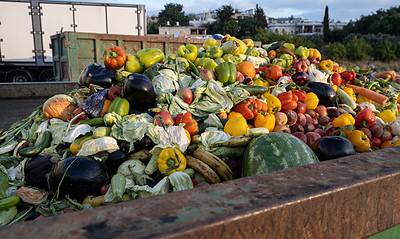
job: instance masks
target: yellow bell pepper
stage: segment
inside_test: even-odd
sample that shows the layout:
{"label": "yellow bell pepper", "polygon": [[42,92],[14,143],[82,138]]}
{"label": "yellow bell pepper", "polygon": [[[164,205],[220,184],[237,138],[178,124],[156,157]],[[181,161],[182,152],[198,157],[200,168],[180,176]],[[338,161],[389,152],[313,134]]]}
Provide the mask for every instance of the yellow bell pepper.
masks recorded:
{"label": "yellow bell pepper", "polygon": [[246,39],[241,40],[245,43],[248,48],[253,48],[254,46],[254,41],[251,39],[248,38]]}
{"label": "yellow bell pepper", "polygon": [[177,171],[185,171],[187,162],[185,157],[179,149],[175,147],[174,148],[170,147],[172,148],[166,148],[162,150],[157,161],[157,165],[160,172],[164,174],[169,175]]}
{"label": "yellow bell pepper", "polygon": [[248,132],[249,127],[248,127],[246,119],[242,116],[240,117],[234,117],[228,120],[226,123],[224,127],[224,132],[229,134],[232,136],[242,136],[247,134]]}
{"label": "yellow bell pepper", "polygon": [[357,99],[357,98],[354,91],[351,87],[344,87],[343,89],[355,102]]}
{"label": "yellow bell pepper", "polygon": [[336,93],[338,89],[338,86],[336,85],[331,85],[331,86],[334,90]]}
{"label": "yellow bell pepper", "polygon": [[395,147],[400,147],[400,139],[397,140],[392,143],[392,145]]}
{"label": "yellow bell pepper", "polygon": [[318,59],[320,60],[321,58],[321,54],[319,50],[314,48],[309,48],[309,58],[313,58]]}
{"label": "yellow bell pepper", "polygon": [[258,77],[253,80],[253,85],[267,87],[269,87],[269,82],[262,79],[263,78]]}
{"label": "yellow bell pepper", "polygon": [[257,128],[265,128],[272,132],[275,126],[275,117],[272,113],[264,115],[260,113],[258,113],[254,121],[254,126]]}
{"label": "yellow bell pepper", "polygon": [[232,111],[230,114],[229,112],[228,119],[231,119],[239,117],[243,117],[243,115],[242,114],[238,112]]}
{"label": "yellow bell pepper", "polygon": [[388,141],[384,141],[380,146],[381,149],[392,147],[394,147],[394,145],[392,141],[390,140],[386,140]]}
{"label": "yellow bell pepper", "polygon": [[366,102],[371,102],[372,104],[372,101],[363,96],[359,94],[358,96],[357,94],[357,98],[356,103],[359,104]]}
{"label": "yellow bell pepper", "polygon": [[267,92],[263,95],[266,100],[268,107],[268,112],[271,113],[279,112],[281,109],[281,101],[275,96]]}
{"label": "yellow bell pepper", "polygon": [[359,152],[365,152],[370,151],[371,146],[370,141],[367,136],[363,131],[357,130],[353,130],[348,134],[348,138],[355,148],[356,151]]}
{"label": "yellow bell pepper", "polygon": [[322,61],[321,61],[319,65],[321,70],[326,71],[326,70],[333,71],[334,63],[332,60],[324,60]]}
{"label": "yellow bell pepper", "polygon": [[210,47],[216,46],[220,46],[220,42],[215,39],[211,38],[208,38],[204,41],[203,46],[207,51]]}
{"label": "yellow bell pepper", "polygon": [[351,126],[355,124],[355,120],[353,116],[351,114],[347,113],[343,114],[342,114],[334,119],[333,122],[332,121],[334,127],[338,128],[347,126]]}
{"label": "yellow bell pepper", "polygon": [[345,68],[341,66],[340,65],[337,71],[338,73],[342,73],[342,72],[346,71],[346,68]]}
{"label": "yellow bell pepper", "polygon": [[315,93],[311,92],[310,92],[306,94],[305,102],[304,102],[306,105],[307,109],[312,110],[316,109],[318,105],[319,101],[318,97]]}
{"label": "yellow bell pepper", "polygon": [[393,111],[389,109],[387,109],[385,110],[381,112],[380,111],[379,117],[386,123],[390,123],[396,120],[396,113]]}

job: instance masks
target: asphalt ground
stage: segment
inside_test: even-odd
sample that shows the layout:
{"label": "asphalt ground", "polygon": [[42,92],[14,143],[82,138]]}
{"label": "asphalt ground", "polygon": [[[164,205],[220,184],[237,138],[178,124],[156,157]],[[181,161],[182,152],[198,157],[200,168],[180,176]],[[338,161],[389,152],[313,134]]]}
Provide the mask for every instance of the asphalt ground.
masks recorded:
{"label": "asphalt ground", "polygon": [[46,98],[26,98],[22,99],[0,99],[0,129],[4,129],[8,128],[11,124],[28,116],[32,111],[46,100]]}

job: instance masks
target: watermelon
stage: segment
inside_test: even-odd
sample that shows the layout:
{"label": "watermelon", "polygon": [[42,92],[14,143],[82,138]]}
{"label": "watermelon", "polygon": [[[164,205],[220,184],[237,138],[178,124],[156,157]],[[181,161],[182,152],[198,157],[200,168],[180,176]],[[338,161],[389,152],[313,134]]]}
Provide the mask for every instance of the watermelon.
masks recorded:
{"label": "watermelon", "polygon": [[289,168],[298,167],[319,162],[318,158],[312,150],[304,142],[290,134],[277,132],[267,134],[254,139],[251,141],[246,150],[243,163],[243,176],[252,176],[263,173],[268,173]]}

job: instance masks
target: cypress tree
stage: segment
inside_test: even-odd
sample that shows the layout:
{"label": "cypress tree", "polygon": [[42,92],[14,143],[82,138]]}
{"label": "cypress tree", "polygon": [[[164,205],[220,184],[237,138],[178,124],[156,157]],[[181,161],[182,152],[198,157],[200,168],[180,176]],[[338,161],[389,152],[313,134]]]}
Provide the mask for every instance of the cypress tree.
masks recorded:
{"label": "cypress tree", "polygon": [[329,20],[329,9],[327,5],[325,8],[325,12],[323,22],[323,38],[325,42],[328,42],[330,38]]}

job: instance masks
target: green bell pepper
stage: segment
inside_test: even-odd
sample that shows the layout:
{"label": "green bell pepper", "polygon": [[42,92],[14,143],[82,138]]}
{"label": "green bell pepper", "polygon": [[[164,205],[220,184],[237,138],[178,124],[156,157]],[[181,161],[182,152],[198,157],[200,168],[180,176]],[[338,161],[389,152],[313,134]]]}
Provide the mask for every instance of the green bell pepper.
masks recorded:
{"label": "green bell pepper", "polygon": [[222,58],[218,58],[216,59],[215,60],[215,61],[218,65],[226,61]]}
{"label": "green bell pepper", "polygon": [[209,53],[209,56],[214,59],[222,57],[223,53],[223,51],[221,47],[214,46],[209,48],[208,47],[207,53]]}
{"label": "green bell pepper", "polygon": [[260,52],[253,48],[248,48],[246,51],[245,55],[257,57],[260,57]]}
{"label": "green bell pepper", "polygon": [[285,64],[284,68],[290,68],[293,62],[293,57],[290,55],[285,53],[285,54],[280,55],[280,57],[279,58],[285,61],[286,64]]}
{"label": "green bell pepper", "polygon": [[181,45],[178,49],[178,53],[177,51],[178,56],[182,57],[192,62],[193,62],[196,60],[198,53],[198,51],[197,46],[196,46],[192,44],[188,44],[185,46],[186,45]]}
{"label": "green bell pepper", "polygon": [[197,58],[195,62],[195,65],[198,66],[211,70],[214,70],[217,66],[218,65],[213,59],[206,57],[202,58]]}
{"label": "green bell pepper", "polygon": [[277,65],[281,67],[283,69],[285,69],[287,64],[286,61],[280,58],[276,58],[274,59],[273,59],[272,63],[273,65]]}
{"label": "green bell pepper", "polygon": [[164,60],[164,54],[160,49],[152,48],[146,48],[148,49],[143,49],[138,51],[137,54],[138,59],[139,57],[139,61],[143,64],[145,68],[148,68],[155,64],[160,62]]}
{"label": "green bell pepper", "polygon": [[125,65],[125,70],[131,73],[142,73],[144,69],[143,70],[143,66],[140,62],[137,56],[129,54],[127,57],[127,61]]}
{"label": "green bell pepper", "polygon": [[303,59],[307,59],[309,55],[309,49],[306,47],[300,46],[295,50],[295,54],[299,57]]}
{"label": "green bell pepper", "polygon": [[220,64],[215,68],[216,75],[218,80],[219,81],[225,85],[231,84],[235,82],[236,82],[237,73],[236,66],[234,63],[229,62],[225,62]]}
{"label": "green bell pepper", "polygon": [[226,54],[223,56],[223,60],[226,62],[230,62],[236,64],[240,63],[242,61],[240,57],[232,55],[233,54]]}
{"label": "green bell pepper", "polygon": [[285,47],[291,51],[293,51],[291,52],[295,51],[295,45],[291,43],[285,43],[284,42],[283,47]]}

